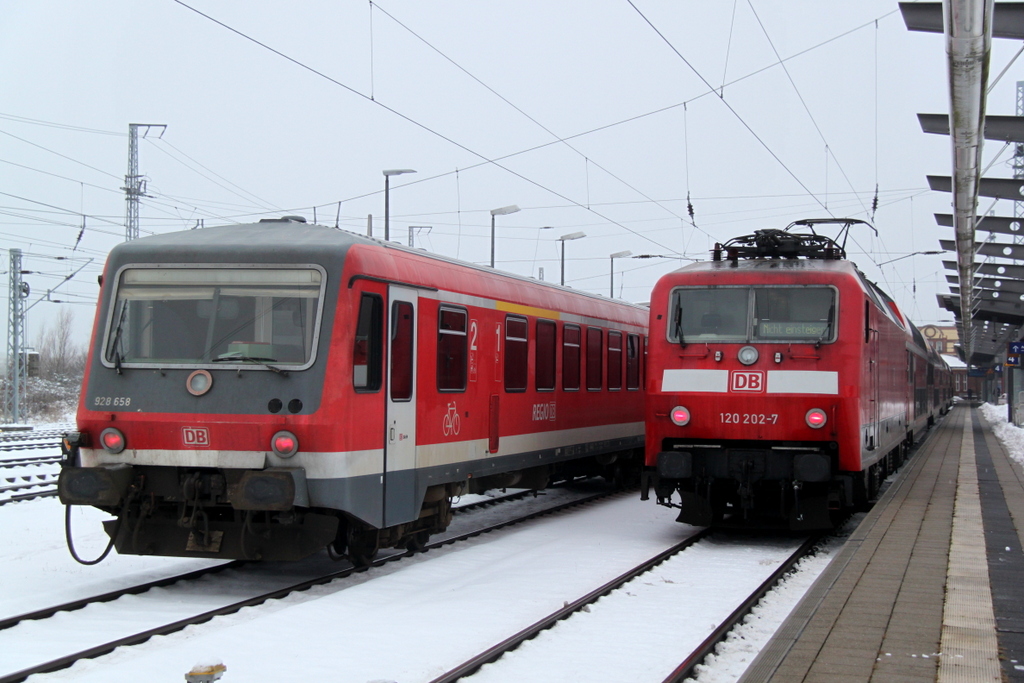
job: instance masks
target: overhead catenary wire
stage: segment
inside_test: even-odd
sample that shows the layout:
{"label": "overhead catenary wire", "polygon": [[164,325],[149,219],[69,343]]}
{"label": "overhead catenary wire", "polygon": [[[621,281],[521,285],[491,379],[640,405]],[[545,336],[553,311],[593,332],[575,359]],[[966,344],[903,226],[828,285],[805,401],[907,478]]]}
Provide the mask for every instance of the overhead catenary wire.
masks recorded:
{"label": "overhead catenary wire", "polygon": [[[657,200],[652,199],[645,193],[588,156],[569,143],[569,139],[559,135],[479,78],[379,5],[370,0],[371,7],[376,7],[396,23],[460,71],[554,138],[554,142],[562,144],[582,158],[585,164],[587,195],[586,205],[580,204],[581,208],[590,209],[589,188],[589,164],[593,165],[620,183],[649,200],[657,204]],[[678,218],[683,218],[666,207],[661,207]]]}
{"label": "overhead catenary wire", "polygon": [[[783,169],[813,198],[828,212],[827,208],[816,195],[789,167],[753,129],[739,113],[725,100],[724,95],[718,98],[740,123]],[[693,65],[635,4],[632,0],[626,0],[637,13],[663,41],[679,58],[709,89],[714,90],[710,83]]]}

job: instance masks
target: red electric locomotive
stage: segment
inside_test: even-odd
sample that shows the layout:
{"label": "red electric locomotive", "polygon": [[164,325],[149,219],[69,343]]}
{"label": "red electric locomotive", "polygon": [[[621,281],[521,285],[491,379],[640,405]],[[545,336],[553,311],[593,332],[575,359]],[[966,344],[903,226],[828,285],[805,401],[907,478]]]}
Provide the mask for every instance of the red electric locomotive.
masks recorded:
{"label": "red electric locomotive", "polygon": [[642,465],[643,426],[642,361],[647,318],[646,309],[294,219],[151,236],[117,246],[107,261],[75,432],[65,440],[68,459],[58,487],[63,503],[96,506],[117,516],[105,527],[119,553],[236,558],[297,559],[329,546],[363,564],[381,547],[417,547],[450,523],[452,497],[495,487],[540,488],[555,480],[581,474],[636,475]]}
{"label": "red electric locomotive", "polygon": [[659,504],[679,508],[678,521],[699,525],[812,529],[831,527],[839,511],[872,499],[882,478],[899,464],[912,440],[947,407],[942,361],[925,347],[922,337],[891,300],[846,259],[843,245],[814,231],[820,223],[841,223],[843,241],[854,219],[811,219],[793,224],[785,230],[763,230],[715,247],[714,260],[691,265],[660,278],[652,294],[647,398],[646,461],[642,496],[647,498],[652,485]]}

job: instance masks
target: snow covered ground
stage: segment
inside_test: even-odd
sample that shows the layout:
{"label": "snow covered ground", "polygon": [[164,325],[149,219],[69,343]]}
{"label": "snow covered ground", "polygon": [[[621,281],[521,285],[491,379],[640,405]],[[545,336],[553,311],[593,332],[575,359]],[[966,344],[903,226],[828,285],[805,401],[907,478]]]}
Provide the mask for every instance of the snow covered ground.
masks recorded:
{"label": "snow covered ground", "polygon": [[997,437],[1001,442],[1012,459],[1024,466],[1024,429],[1008,423],[1007,406],[984,403],[979,410],[991,425]]}
{"label": "snow covered ground", "polygon": [[[587,510],[550,515],[506,533],[480,537],[212,621],[48,675],[31,677],[30,681],[179,681],[196,663],[222,661],[228,668],[222,681],[393,681],[404,683],[427,681],[696,531],[674,522],[672,512],[627,494]],[[660,680],[751,589],[800,541],[782,538],[756,544],[736,536],[700,543],[593,605],[590,612],[575,615],[476,675],[478,681],[536,680]],[[211,561],[112,555],[97,567],[77,566],[64,548],[63,507],[52,497],[0,506],[0,528],[7,542],[0,549],[0,617],[12,615],[209,565]],[[736,680],[842,544],[840,537],[816,555],[802,561],[780,587],[767,596],[698,671],[700,683]],[[76,508],[72,520],[79,554],[93,558],[106,545],[98,511]],[[725,576],[736,591],[707,591],[701,587]],[[25,629],[24,648],[47,634]],[[568,658],[563,655],[582,642],[587,656]],[[152,618],[152,608],[144,607],[138,625]],[[93,628],[102,634],[109,629],[100,620]],[[658,590],[654,610],[646,596]]]}

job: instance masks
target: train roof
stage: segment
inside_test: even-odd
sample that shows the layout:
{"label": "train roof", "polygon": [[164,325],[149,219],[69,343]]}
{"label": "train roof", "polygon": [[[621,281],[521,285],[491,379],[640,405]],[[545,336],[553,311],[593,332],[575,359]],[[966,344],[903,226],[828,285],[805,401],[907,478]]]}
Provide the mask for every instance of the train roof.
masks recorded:
{"label": "train roof", "polygon": [[315,261],[341,269],[347,252],[355,245],[374,246],[396,251],[417,257],[450,264],[487,274],[588,298],[596,301],[631,307],[646,312],[647,308],[643,306],[476,264],[336,228],[285,218],[252,223],[203,228],[149,236],[117,245],[111,252],[108,261],[113,273],[123,265],[134,263],[225,263],[247,262],[270,263],[306,263]]}
{"label": "train roof", "polygon": [[671,275],[698,272],[732,271],[737,272],[778,270],[783,271],[820,271],[852,274],[858,271],[856,264],[851,261],[843,259],[828,260],[810,259],[786,259],[762,258],[731,261],[700,261],[690,264],[668,274]]}

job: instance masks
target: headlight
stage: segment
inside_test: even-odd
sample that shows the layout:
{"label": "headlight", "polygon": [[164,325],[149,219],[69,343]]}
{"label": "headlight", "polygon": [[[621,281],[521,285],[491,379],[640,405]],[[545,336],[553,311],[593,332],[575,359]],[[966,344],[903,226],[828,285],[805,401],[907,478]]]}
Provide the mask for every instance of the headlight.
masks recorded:
{"label": "headlight", "polygon": [[756,348],[752,346],[744,346],[739,350],[737,358],[743,364],[749,366],[756,362],[759,358],[759,354]]}
{"label": "headlight", "polygon": [[196,370],[189,375],[186,382],[186,387],[190,394],[197,396],[201,396],[209,391],[213,383],[211,374],[206,370]]}

